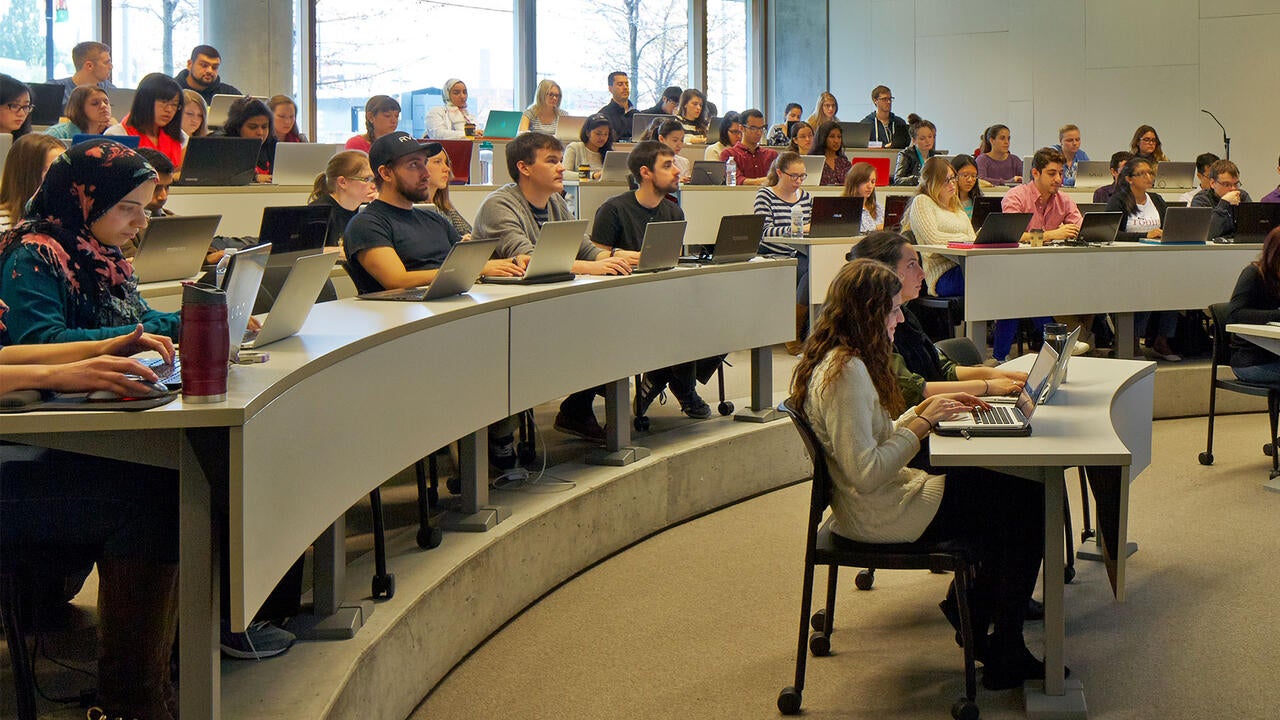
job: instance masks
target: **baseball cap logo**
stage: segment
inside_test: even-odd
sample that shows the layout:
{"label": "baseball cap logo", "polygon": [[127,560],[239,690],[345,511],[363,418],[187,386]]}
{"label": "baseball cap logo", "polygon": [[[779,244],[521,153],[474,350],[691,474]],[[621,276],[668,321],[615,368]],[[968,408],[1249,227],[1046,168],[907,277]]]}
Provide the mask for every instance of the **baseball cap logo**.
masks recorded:
{"label": "baseball cap logo", "polygon": [[401,134],[397,139],[400,143],[411,142],[415,142],[414,139],[406,134]]}

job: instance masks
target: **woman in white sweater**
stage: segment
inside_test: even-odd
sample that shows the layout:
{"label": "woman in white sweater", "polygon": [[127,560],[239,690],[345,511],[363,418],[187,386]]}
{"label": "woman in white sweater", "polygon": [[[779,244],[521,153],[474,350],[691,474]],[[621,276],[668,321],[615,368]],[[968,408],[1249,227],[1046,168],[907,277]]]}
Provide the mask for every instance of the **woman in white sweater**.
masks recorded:
{"label": "woman in white sweater", "polygon": [[[938,157],[926,160],[921,173],[921,181],[916,194],[910,204],[903,225],[903,231],[911,230],[918,245],[946,246],[950,242],[974,242],[975,235],[970,218],[965,214],[958,199],[956,173],[945,159]],[[963,295],[964,287],[962,269],[949,257],[934,253],[923,252],[926,283],[930,294],[937,296]]]}
{"label": "woman in white sweater", "polygon": [[[1025,680],[1043,678],[1044,665],[1027,650],[1021,629],[1043,554],[1043,488],[1040,484],[978,468],[950,468],[945,476],[929,466],[920,445],[940,421],[985,403],[970,394],[952,393],[929,397],[915,407],[906,407],[891,367],[894,329],[901,321],[901,281],[891,267],[861,258],[845,265],[837,274],[793,376],[790,404],[807,418],[826,452],[832,481],[831,504],[836,541],[891,543],[961,539],[972,545],[978,562],[977,579],[970,598],[977,658],[985,664],[983,686],[993,690],[1021,686]],[[939,607],[958,630],[959,620],[953,587]],[[986,628],[993,622],[995,631],[988,638]]]}

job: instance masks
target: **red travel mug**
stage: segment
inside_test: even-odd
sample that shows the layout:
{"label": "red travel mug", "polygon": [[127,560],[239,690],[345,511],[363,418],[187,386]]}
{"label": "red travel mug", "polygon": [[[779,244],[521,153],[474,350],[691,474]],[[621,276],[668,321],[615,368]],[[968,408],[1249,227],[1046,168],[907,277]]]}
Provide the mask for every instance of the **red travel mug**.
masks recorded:
{"label": "red travel mug", "polygon": [[181,372],[183,401],[191,403],[210,403],[226,401],[230,347],[227,298],[225,292],[211,285],[192,283],[184,285],[180,337]]}

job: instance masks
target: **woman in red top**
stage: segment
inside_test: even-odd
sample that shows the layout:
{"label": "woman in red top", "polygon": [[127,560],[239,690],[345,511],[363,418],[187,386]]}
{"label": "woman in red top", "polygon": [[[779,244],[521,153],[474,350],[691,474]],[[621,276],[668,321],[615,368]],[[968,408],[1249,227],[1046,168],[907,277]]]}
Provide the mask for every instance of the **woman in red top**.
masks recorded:
{"label": "woman in red top", "polygon": [[182,118],[185,98],[179,85],[172,77],[159,73],[150,73],[139,84],[129,113],[120,124],[113,126],[106,131],[106,135],[129,135],[139,137],[139,146],[153,148],[165,155],[176,167],[181,165],[188,136],[182,131]]}

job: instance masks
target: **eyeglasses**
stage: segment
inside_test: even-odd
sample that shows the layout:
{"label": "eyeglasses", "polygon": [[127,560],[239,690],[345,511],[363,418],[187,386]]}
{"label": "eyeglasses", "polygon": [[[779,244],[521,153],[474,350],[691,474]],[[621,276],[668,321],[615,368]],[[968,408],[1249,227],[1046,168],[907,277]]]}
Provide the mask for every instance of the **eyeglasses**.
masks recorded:
{"label": "eyeglasses", "polygon": [[1238,180],[1229,182],[1214,179],[1213,183],[1221,186],[1228,189],[1237,189],[1242,185]]}
{"label": "eyeglasses", "polygon": [[885,101],[893,101],[895,98],[892,96],[882,96],[878,98],[877,97],[876,102]]}
{"label": "eyeglasses", "polygon": [[761,125],[757,126],[753,125],[746,125],[743,129],[748,130],[755,132],[762,132],[765,130],[765,126]]}
{"label": "eyeglasses", "polygon": [[979,178],[978,177],[977,173],[962,173],[957,176],[958,180],[975,181]]}
{"label": "eyeglasses", "polygon": [[34,111],[36,106],[30,103],[23,105],[15,103],[9,103],[5,105],[11,112],[18,113],[26,113],[28,114]]}
{"label": "eyeglasses", "polygon": [[350,180],[366,183],[371,183],[375,180],[374,176],[371,175],[367,176],[343,176]]}
{"label": "eyeglasses", "polygon": [[948,176],[944,182],[944,184],[957,184],[957,178],[954,174],[950,176]]}
{"label": "eyeglasses", "polygon": [[800,173],[796,174],[783,171],[780,171],[781,174],[786,176],[792,179],[797,182],[802,182],[806,180],[809,174],[805,173]]}
{"label": "eyeglasses", "polygon": [[559,99],[562,97],[561,93],[548,93],[547,97],[550,98],[554,98]]}
{"label": "eyeglasses", "polygon": [[181,104],[181,102],[176,100],[170,101],[161,101],[157,100],[156,104],[161,107],[172,110],[177,110]]}
{"label": "eyeglasses", "polygon": [[1138,141],[1142,144],[1157,144],[1157,138],[1153,137],[1143,137]]}

